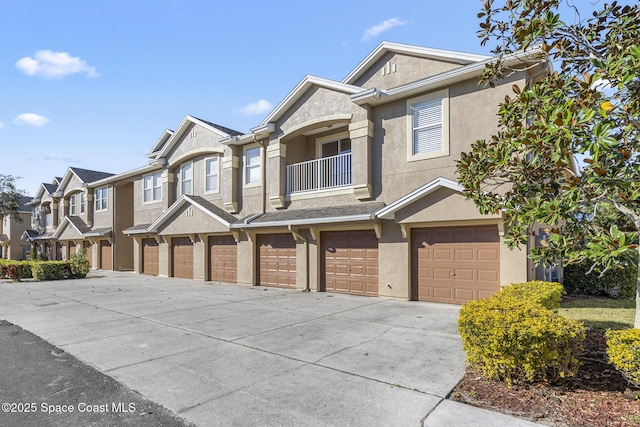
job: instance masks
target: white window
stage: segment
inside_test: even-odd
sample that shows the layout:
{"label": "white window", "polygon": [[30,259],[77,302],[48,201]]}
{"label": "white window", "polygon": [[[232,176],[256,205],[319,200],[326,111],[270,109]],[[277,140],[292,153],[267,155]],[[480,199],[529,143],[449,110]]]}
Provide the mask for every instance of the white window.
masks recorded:
{"label": "white window", "polygon": [[69,199],[70,208],[69,213],[70,211],[70,215],[74,216],[78,213],[76,213],[77,209],[76,202],[76,195],[74,194],[75,195],[71,195]]}
{"label": "white window", "polygon": [[213,157],[205,160],[205,192],[215,193],[219,191],[219,157]]}
{"label": "white window", "polygon": [[245,155],[245,185],[258,185],[261,180],[261,162],[260,153],[261,155],[260,147],[254,147],[246,150]]}
{"label": "white window", "polygon": [[85,212],[85,193],[83,192],[79,194],[80,203],[79,201],[80,207],[80,214],[84,214]]}
{"label": "white window", "polygon": [[407,106],[409,118],[409,129],[408,160],[418,160],[445,156],[449,154],[448,109],[448,89],[407,101]]}
{"label": "white window", "polygon": [[191,162],[181,165],[179,174],[180,192],[181,195],[187,195],[192,194],[192,183],[193,167]]}
{"label": "white window", "polygon": [[104,188],[100,188],[96,189],[95,194],[95,210],[98,211],[106,210],[108,208],[107,201],[108,190],[107,187],[102,187]]}
{"label": "white window", "polygon": [[351,153],[351,141],[347,136],[346,138],[336,139],[326,141],[321,143],[320,148],[320,157],[325,158],[335,156],[342,154],[346,154]]}
{"label": "white window", "polygon": [[156,173],[156,174],[144,176],[143,181],[143,202],[153,202],[160,201],[162,197],[162,192],[161,173]]}

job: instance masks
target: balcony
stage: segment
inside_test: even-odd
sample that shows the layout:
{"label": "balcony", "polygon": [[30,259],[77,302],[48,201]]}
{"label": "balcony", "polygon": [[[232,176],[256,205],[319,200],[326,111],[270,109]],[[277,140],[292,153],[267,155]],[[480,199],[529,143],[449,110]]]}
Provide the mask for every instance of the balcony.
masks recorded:
{"label": "balcony", "polygon": [[292,194],[319,191],[329,189],[352,186],[352,155],[351,152],[289,165],[286,166],[286,194]]}

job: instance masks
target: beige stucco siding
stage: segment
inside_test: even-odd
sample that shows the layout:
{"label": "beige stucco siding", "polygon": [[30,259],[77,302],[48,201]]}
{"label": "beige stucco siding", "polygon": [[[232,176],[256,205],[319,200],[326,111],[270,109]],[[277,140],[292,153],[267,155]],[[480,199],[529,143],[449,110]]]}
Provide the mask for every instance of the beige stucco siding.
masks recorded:
{"label": "beige stucco siding", "polygon": [[158,233],[161,235],[170,235],[204,233],[228,232],[228,227],[200,209],[189,204],[185,204],[172,215],[161,227]]}
{"label": "beige stucco siding", "polygon": [[208,149],[221,151],[225,148],[218,142],[222,137],[218,134],[197,124],[191,124],[180,140],[176,141],[174,147],[166,157],[170,167],[176,166],[196,153],[202,152],[203,149]]}
{"label": "beige stucco siding", "polygon": [[351,102],[349,94],[334,91],[329,89],[315,86],[311,88],[298,99],[290,109],[286,112],[277,120],[276,127],[280,133],[284,135],[284,139],[287,140],[287,134],[307,123],[314,122],[321,122],[323,117],[332,117],[338,114],[351,114],[354,121],[366,119],[366,109]]}
{"label": "beige stucco siding", "polygon": [[[367,72],[360,76],[354,84],[366,88],[389,89],[432,76],[461,66],[460,64],[439,60],[420,58],[420,57],[392,52],[387,52],[384,56],[374,63]],[[383,68],[385,72],[383,76]]]}
{"label": "beige stucco siding", "polygon": [[510,81],[494,89],[484,89],[478,85],[475,78],[452,86],[449,90],[449,155],[425,160],[408,161],[407,154],[410,135],[408,129],[410,117],[407,113],[407,98],[376,107],[372,113],[375,128],[373,143],[373,193],[382,201],[389,203],[432,180],[441,177],[457,181],[455,170],[455,159],[459,158],[461,152],[470,150],[471,144],[478,139],[487,138],[497,131],[498,118],[496,114],[500,103],[511,90],[511,84],[516,81],[522,84],[521,80]]}

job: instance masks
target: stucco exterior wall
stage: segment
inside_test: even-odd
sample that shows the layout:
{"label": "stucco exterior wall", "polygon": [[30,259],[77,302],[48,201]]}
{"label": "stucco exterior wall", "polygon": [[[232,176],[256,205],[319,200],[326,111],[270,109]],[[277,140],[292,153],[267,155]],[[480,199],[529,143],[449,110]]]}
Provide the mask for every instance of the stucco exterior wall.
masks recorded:
{"label": "stucco exterior wall", "polygon": [[366,88],[389,89],[432,76],[462,66],[459,64],[442,60],[429,59],[393,52],[388,52],[372,65],[367,72],[358,78],[354,84]]}
{"label": "stucco exterior wall", "polygon": [[[149,202],[145,203],[143,199],[144,187],[143,180],[147,173],[136,178],[133,184],[134,225],[145,224],[151,224],[160,216],[163,211],[163,200],[167,195],[163,187],[162,198],[158,201]],[[160,171],[150,172],[149,174],[160,172]]]}
{"label": "stucco exterior wall", "polygon": [[478,85],[476,78],[452,86],[449,90],[449,155],[425,160],[408,161],[407,152],[410,136],[409,129],[410,117],[407,111],[407,98],[382,105],[373,109],[374,134],[372,148],[372,159],[373,193],[377,200],[389,203],[439,176],[456,181],[455,168],[455,159],[459,158],[461,152],[469,150],[472,143],[479,139],[488,138],[497,131],[498,120],[496,114],[500,103],[504,101],[504,96],[511,92],[511,84],[516,83],[522,85],[524,79],[515,76],[494,89],[484,89]]}
{"label": "stucco exterior wall", "polygon": [[[93,206],[93,223],[92,228],[108,228],[113,227],[113,212],[115,199],[114,196],[114,190],[112,185],[108,185],[103,187],[92,188],[91,192],[93,196],[92,200]],[[95,190],[98,188],[108,188],[107,193],[107,209],[98,211],[95,210]]]}
{"label": "stucco exterior wall", "polygon": [[240,241],[237,244],[237,268],[238,266],[237,275],[237,283],[256,284],[256,276],[255,271],[256,267],[254,247],[254,242],[250,241],[244,233],[241,233]]}
{"label": "stucco exterior wall", "polygon": [[409,240],[403,237],[401,231],[400,226],[390,221],[382,221],[382,236],[379,240],[378,245],[378,256],[379,264],[378,268],[379,280],[379,296],[407,300],[411,298],[411,278],[410,251]]}

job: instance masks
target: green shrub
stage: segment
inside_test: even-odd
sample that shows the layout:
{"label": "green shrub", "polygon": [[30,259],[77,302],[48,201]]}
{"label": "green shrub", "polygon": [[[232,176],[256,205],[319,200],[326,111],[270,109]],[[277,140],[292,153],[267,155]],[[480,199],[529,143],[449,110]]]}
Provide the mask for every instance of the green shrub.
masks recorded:
{"label": "green shrub", "polygon": [[71,256],[71,269],[72,277],[77,278],[83,278],[87,275],[91,268],[90,262],[86,256],[86,251],[84,248]]}
{"label": "green shrub", "polygon": [[[0,278],[8,278],[14,280],[19,280],[23,278],[32,278],[32,273],[31,271],[33,263],[31,261],[17,260],[0,260]],[[9,266],[13,266],[10,269]]]}
{"label": "green shrub", "polygon": [[635,297],[638,267],[634,265],[629,266],[623,269],[616,268],[606,271],[601,278],[599,273],[594,271],[588,274],[590,266],[587,264],[572,264],[564,267],[564,271],[563,286],[568,294],[581,294],[597,296],[603,296],[612,298],[629,299]]}
{"label": "green shrub", "polygon": [[576,375],[579,365],[576,355],[581,351],[585,335],[584,325],[580,322],[566,318],[536,302],[517,297],[517,292],[505,295],[500,293],[488,299],[470,302],[461,308],[458,325],[468,363],[475,366],[489,378],[502,380],[510,385],[515,381],[522,380],[527,381],[552,380]]}
{"label": "green shrub", "polygon": [[504,287],[496,296],[496,298],[510,298],[514,297],[520,299],[537,303],[548,309],[556,311],[560,306],[561,299],[564,292],[563,286],[559,283],[555,282],[535,281],[526,282],[524,283],[514,284]]}
{"label": "green shrub", "polygon": [[606,332],[607,344],[607,353],[610,362],[617,370],[621,371],[626,378],[640,387],[640,329],[630,329],[628,330],[610,330]]}
{"label": "green shrub", "polygon": [[44,280],[53,280],[66,279],[72,277],[71,261],[44,261],[42,262],[38,262],[34,264],[32,270],[34,279],[39,281]]}

